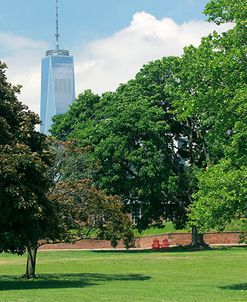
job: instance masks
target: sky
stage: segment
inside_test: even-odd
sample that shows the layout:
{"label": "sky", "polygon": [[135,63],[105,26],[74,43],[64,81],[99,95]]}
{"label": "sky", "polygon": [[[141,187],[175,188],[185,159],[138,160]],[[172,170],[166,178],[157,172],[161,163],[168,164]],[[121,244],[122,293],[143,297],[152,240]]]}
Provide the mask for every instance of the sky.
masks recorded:
{"label": "sky", "polygon": [[[202,37],[215,30],[219,32],[226,31],[231,25],[218,26],[207,22],[202,12],[207,0],[60,0],[59,16],[61,40],[61,46],[69,51],[74,56],[75,66],[76,90],[77,95],[86,89],[91,89],[98,94],[110,90],[115,90],[119,84],[125,82],[134,77],[143,64],[153,60],[172,55],[181,55],[184,47],[191,44],[198,46]],[[23,85],[19,99],[35,112],[39,114],[40,98],[40,84],[41,62],[47,49],[55,49],[55,0],[0,0],[0,60],[5,62],[8,66],[7,74],[9,83]]]}

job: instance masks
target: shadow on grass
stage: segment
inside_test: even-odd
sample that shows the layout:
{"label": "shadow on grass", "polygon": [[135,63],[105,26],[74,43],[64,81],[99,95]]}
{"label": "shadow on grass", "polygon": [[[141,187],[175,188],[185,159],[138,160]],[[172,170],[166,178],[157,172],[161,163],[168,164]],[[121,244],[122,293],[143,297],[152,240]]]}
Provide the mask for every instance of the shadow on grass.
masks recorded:
{"label": "shadow on grass", "polygon": [[241,284],[236,284],[225,286],[221,286],[220,289],[229,290],[234,290],[243,291],[247,290],[247,283],[239,283]]}
{"label": "shadow on grass", "polygon": [[231,251],[233,247],[234,248],[243,249],[247,249],[247,246],[233,246],[231,247],[225,246],[209,247],[211,246],[205,247],[192,247],[188,245],[189,246],[179,246],[181,245],[177,246],[170,247],[166,249],[162,249],[155,251],[151,249],[140,249],[134,250],[136,249],[126,250],[91,250],[91,252],[96,253],[112,254],[117,253],[138,254],[142,254],[161,253],[174,253],[193,252],[214,251]]}
{"label": "shadow on grass", "polygon": [[203,248],[195,248],[188,246],[176,246],[165,249],[156,250],[148,249],[141,249],[133,250],[135,249],[127,250],[92,250],[93,253],[106,253],[104,254],[110,253],[108,254],[114,253],[118,253],[137,254],[142,254],[161,253],[174,253],[191,252],[195,252],[208,250],[212,250],[213,249],[209,247]]}
{"label": "shadow on grass", "polygon": [[152,277],[139,274],[98,274],[94,273],[82,274],[75,274],[53,274],[41,275],[36,278],[31,280],[27,280],[19,277],[13,276],[0,276],[0,291],[15,290],[45,289],[64,288],[80,288],[99,285],[101,282],[128,281],[145,281],[150,279]]}

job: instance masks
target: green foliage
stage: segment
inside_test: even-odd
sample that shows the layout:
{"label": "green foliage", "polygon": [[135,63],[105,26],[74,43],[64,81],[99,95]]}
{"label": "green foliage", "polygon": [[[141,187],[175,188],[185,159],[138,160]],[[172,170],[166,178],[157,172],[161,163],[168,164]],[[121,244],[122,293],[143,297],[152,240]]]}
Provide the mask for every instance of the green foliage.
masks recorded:
{"label": "green foliage", "polygon": [[99,102],[100,96],[93,94],[91,90],[87,90],[78,96],[78,101],[74,102],[70,107],[69,112],[64,115],[58,115],[53,118],[54,124],[53,124],[51,133],[58,139],[61,141],[67,140],[67,136],[74,130],[78,121],[82,123],[86,122],[89,119],[94,119],[94,109],[95,105]]}
{"label": "green foliage", "polygon": [[105,194],[103,191],[97,190],[90,180],[85,177],[91,174],[87,171],[88,167],[85,163],[84,155],[88,150],[77,146],[71,142],[63,142],[53,141],[52,145],[55,153],[55,163],[50,172],[53,176],[54,181],[54,185],[50,188],[48,197],[50,201],[58,204],[57,216],[58,224],[60,231],[57,235],[56,241],[74,242],[80,239],[94,237],[103,238],[111,240],[113,246],[117,246],[117,240],[123,239],[126,247],[128,248],[134,244],[133,229],[128,216],[124,213],[122,204],[118,197]]}
{"label": "green foliage", "polygon": [[[207,125],[203,135],[205,140],[209,159],[205,170],[200,171],[197,176],[199,181],[199,190],[194,194],[195,202],[191,208],[192,212],[190,216],[192,223],[204,230],[212,228],[224,229],[227,223],[238,216],[246,217],[246,190],[247,186],[246,179],[246,158],[247,146],[246,142],[247,112],[246,102],[247,92],[247,65],[246,54],[247,38],[245,24],[237,17],[246,13],[246,6],[241,8],[243,1],[221,1],[225,5],[223,18],[228,22],[233,13],[235,17],[237,24],[233,29],[222,35],[215,34],[203,40],[201,46],[190,53],[190,48],[184,53],[188,61],[197,62],[193,67],[193,72],[202,81],[194,82],[192,102],[189,108],[189,115],[183,112],[187,116],[196,116],[199,121],[197,128],[201,125]],[[214,3],[220,3],[220,1],[211,1],[208,7]],[[218,11],[214,11],[216,15],[220,15]]]}
{"label": "green foliage", "polygon": [[210,0],[206,7],[204,11],[205,14],[209,16],[209,21],[213,21],[218,24],[229,22],[233,22],[242,23],[246,25],[247,19],[247,5],[246,0]]}
{"label": "green foliage", "polygon": [[239,216],[246,215],[247,211],[246,206],[247,202],[246,198],[247,194],[247,168],[245,167],[238,169],[232,169],[231,164],[223,159],[219,164],[214,165],[205,172],[198,175],[199,181],[199,190],[195,195],[196,201],[192,206],[192,212],[190,217],[194,223],[204,231],[214,227],[219,230],[223,230],[227,224],[235,217]]}
{"label": "green foliage", "polygon": [[117,240],[123,239],[126,247],[128,248],[134,245],[134,237],[131,223],[127,215],[123,213],[122,205],[118,197],[108,196],[103,192],[98,190],[91,185],[90,181],[86,180],[78,180],[71,182],[58,182],[49,195],[49,199],[54,202],[58,202],[59,206],[59,210],[57,214],[60,225],[60,228],[64,230],[60,238],[66,242],[74,242],[81,239],[89,237],[94,232],[96,232],[98,238],[111,240],[113,246],[117,247]]}
{"label": "green foliage", "polygon": [[38,116],[29,110],[17,100],[16,95],[20,88],[11,86],[6,80],[5,71],[6,65],[1,63],[0,66],[0,210],[0,251],[23,253],[26,247],[36,245],[38,240],[45,237],[53,237],[55,226],[51,224],[55,209],[48,199],[46,194],[51,184],[51,179],[47,169],[52,165],[53,159],[46,137],[35,130],[35,125],[39,123]]}
{"label": "green foliage", "polygon": [[[94,183],[98,188],[103,189],[109,194],[118,194],[124,202],[126,210],[134,216],[139,228],[144,228],[153,223],[160,223],[166,217],[179,221],[176,217],[182,218],[185,212],[184,208],[187,201],[185,197],[181,202],[178,197],[179,193],[175,193],[174,186],[177,187],[182,182],[182,178],[176,176],[176,172],[180,169],[174,148],[174,141],[171,132],[177,130],[179,124],[173,119],[168,111],[171,101],[168,97],[169,92],[168,85],[173,81],[172,70],[177,67],[178,59],[174,58],[167,58],[150,64],[144,67],[134,80],[120,86],[115,93],[105,93],[99,100],[90,93],[90,98],[95,100],[90,107],[90,115],[86,109],[88,101],[88,92],[81,94],[67,113],[56,120],[51,133],[59,138],[60,133],[64,133],[63,129],[67,129],[67,121],[73,124],[73,130],[67,135],[67,139],[75,141],[80,147],[87,148],[84,159],[92,169],[91,177]],[[85,112],[73,116],[74,108],[84,108]]]}
{"label": "green foliage", "polygon": [[[247,109],[246,104],[247,62],[246,58],[247,32],[246,28],[247,12],[246,0],[210,0],[206,6],[205,11],[210,20],[218,24],[232,22],[236,27],[223,34],[214,33],[203,39],[199,47],[188,46],[181,58],[169,57],[145,65],[133,80],[119,87],[115,93],[106,93],[101,97],[86,90],[71,107],[67,114],[56,117],[52,132],[59,139],[76,141],[78,147],[87,148],[81,162],[95,185],[111,194],[118,194],[124,202],[126,210],[135,217],[140,230],[156,223],[162,226],[162,221],[167,218],[174,222],[178,228],[184,226],[190,206],[192,212],[190,216],[191,224],[199,227],[203,230],[217,226],[221,229],[238,214],[245,215],[244,202],[246,169]],[[178,148],[175,141],[184,146]],[[75,157],[72,161],[76,163]]]}

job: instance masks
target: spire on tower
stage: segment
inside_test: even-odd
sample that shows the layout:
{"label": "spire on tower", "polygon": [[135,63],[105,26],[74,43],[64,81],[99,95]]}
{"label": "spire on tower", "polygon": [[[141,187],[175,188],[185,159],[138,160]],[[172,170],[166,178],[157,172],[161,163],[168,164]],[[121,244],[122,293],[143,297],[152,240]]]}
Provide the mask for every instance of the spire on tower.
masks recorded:
{"label": "spire on tower", "polygon": [[59,48],[59,36],[60,38],[59,29],[59,7],[58,0],[56,0],[56,35],[55,33],[56,41],[56,49],[58,52]]}
{"label": "spire on tower", "polygon": [[46,56],[60,55],[63,56],[69,56],[69,51],[64,49],[60,49],[59,40],[60,36],[59,31],[59,2],[60,1],[56,0],[56,31],[55,35],[56,41],[56,46],[55,50],[50,50],[46,51]]}

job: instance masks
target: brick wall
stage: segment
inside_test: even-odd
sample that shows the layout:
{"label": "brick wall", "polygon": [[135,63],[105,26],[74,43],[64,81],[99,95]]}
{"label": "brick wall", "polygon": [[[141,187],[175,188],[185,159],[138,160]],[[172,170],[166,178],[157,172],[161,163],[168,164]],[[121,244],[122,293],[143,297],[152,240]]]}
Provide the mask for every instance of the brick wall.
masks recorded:
{"label": "brick wall", "polygon": [[241,232],[224,232],[222,233],[206,233],[204,236],[205,242],[209,244],[239,244],[239,237],[241,234]]}
{"label": "brick wall", "polygon": [[[141,237],[136,239],[136,248],[151,248],[153,240],[157,239],[161,241],[166,238],[168,239],[170,245],[186,245],[191,243],[191,233],[168,233],[163,235],[147,236]],[[39,248],[42,250],[65,249],[112,249],[110,241],[105,240],[101,240],[85,239],[87,240],[82,240],[74,244],[59,244],[45,245]],[[239,240],[240,232],[224,232],[222,233],[205,233],[204,238],[205,242],[209,244],[229,244],[233,245],[235,244],[239,244]],[[124,248],[122,241],[119,241],[118,248]]]}
{"label": "brick wall", "polygon": [[[187,245],[191,243],[191,233],[170,233],[166,234],[153,236],[146,236],[142,237],[137,240],[136,246],[142,248],[150,248],[152,243],[154,239],[157,239],[161,241],[166,238],[168,239],[170,245]],[[239,237],[241,233],[242,232],[225,232],[221,233],[207,233],[204,235],[204,239],[206,243],[211,244],[239,244]]]}
{"label": "brick wall", "polygon": [[[90,249],[112,249],[112,247],[110,241],[106,240],[98,240],[90,239],[86,239],[77,242],[73,244],[66,244],[62,243],[58,244],[52,244],[44,245],[40,247],[40,250],[44,250],[63,249]],[[124,248],[123,242],[119,240],[118,244],[118,248]]]}

